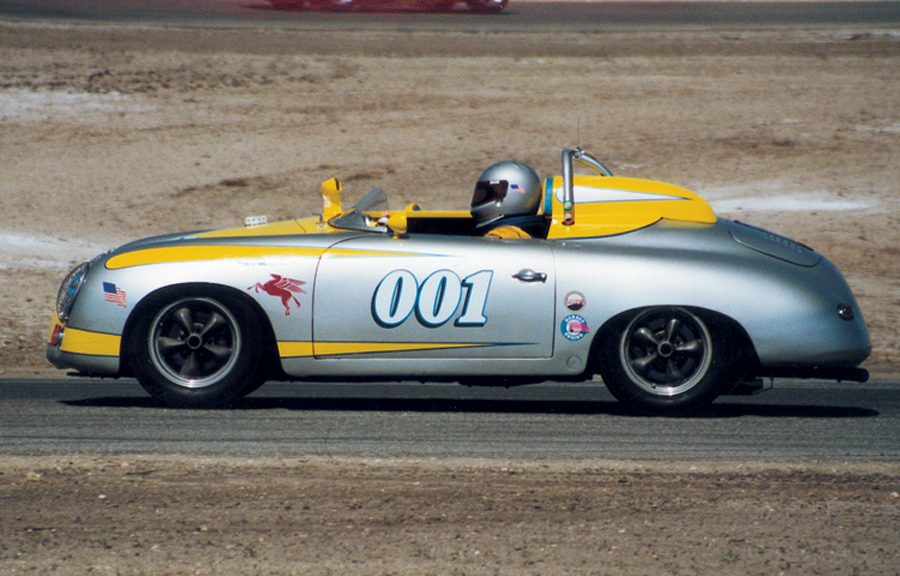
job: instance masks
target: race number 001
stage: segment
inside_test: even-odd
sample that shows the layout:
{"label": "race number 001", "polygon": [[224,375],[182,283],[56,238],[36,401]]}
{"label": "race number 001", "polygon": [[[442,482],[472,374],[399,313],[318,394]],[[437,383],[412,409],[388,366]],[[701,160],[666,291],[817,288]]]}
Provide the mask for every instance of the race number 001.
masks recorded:
{"label": "race number 001", "polygon": [[401,269],[392,271],[383,278],[376,288],[372,302],[372,316],[378,324],[386,328],[393,328],[401,325],[415,312],[416,318],[423,326],[434,328],[444,325],[453,317],[462,302],[463,309],[458,319],[454,322],[454,326],[484,326],[487,321],[485,309],[493,272],[488,270],[479,271],[461,280],[456,273],[445,269],[433,272],[420,284],[411,271]]}

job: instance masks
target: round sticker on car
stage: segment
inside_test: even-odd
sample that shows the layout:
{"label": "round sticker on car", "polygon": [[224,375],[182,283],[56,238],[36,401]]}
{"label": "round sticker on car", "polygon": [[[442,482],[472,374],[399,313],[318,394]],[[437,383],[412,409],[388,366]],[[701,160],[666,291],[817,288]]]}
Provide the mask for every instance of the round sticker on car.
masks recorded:
{"label": "round sticker on car", "polygon": [[585,337],[589,332],[589,328],[586,320],[582,315],[573,314],[565,317],[562,322],[561,327],[562,336],[571,341],[578,341]]}
{"label": "round sticker on car", "polygon": [[582,309],[585,305],[585,298],[581,292],[573,291],[566,294],[565,299],[565,305],[569,310],[574,311],[578,311]]}

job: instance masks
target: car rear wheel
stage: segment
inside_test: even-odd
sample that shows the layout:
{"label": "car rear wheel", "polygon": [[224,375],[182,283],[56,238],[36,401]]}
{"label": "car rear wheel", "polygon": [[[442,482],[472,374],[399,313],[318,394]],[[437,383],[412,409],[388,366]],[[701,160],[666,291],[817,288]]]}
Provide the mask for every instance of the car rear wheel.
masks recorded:
{"label": "car rear wheel", "polygon": [[139,319],[131,331],[128,343],[130,364],[141,385],[155,398],[170,406],[183,407],[218,406],[230,403],[259,386],[258,370],[261,354],[259,322],[252,310],[237,297],[226,294],[197,293],[154,296],[140,311]]}
{"label": "car rear wheel", "polygon": [[712,402],[729,383],[733,368],[733,345],[729,332],[726,328],[705,320],[695,312],[679,307],[654,307],[637,313],[613,331],[614,336],[600,343],[600,370],[605,383],[613,395],[632,410],[643,414],[680,415],[692,412]]}

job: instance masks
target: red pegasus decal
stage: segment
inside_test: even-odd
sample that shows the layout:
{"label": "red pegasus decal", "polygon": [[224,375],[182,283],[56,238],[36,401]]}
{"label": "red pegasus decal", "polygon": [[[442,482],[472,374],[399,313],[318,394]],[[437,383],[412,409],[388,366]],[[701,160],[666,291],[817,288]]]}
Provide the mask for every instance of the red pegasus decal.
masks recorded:
{"label": "red pegasus decal", "polygon": [[301,287],[305,282],[294,279],[288,278],[275,274],[271,274],[272,279],[263,284],[258,282],[254,285],[247,288],[247,290],[255,290],[256,294],[261,290],[267,294],[280,298],[285,309],[285,315],[290,317],[290,301],[293,300],[299,310],[301,304],[293,293],[306,293]]}

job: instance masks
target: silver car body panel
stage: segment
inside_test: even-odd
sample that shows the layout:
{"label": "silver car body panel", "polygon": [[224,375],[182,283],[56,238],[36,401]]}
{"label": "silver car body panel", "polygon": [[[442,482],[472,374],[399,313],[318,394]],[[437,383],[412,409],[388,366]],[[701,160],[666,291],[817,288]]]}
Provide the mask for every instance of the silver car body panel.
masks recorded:
{"label": "silver car body panel", "polygon": [[[859,307],[842,276],[827,259],[805,247],[759,229],[722,219],[712,225],[666,222],[616,236],[562,240],[509,240],[424,234],[404,236],[358,233],[267,236],[204,239],[193,235],[172,235],[135,242],[96,259],[91,268],[64,329],[121,338],[132,313],[148,295],[170,286],[204,284],[231,288],[254,300],[269,322],[278,345],[281,367],[289,377],[441,377],[499,375],[541,378],[576,376],[588,367],[594,335],[612,318],[624,312],[650,306],[674,305],[709,310],[733,319],[747,333],[761,367],[806,366],[855,366],[869,354],[870,343]],[[99,375],[116,375],[123,369],[117,354],[88,357],[55,349],[47,352],[53,364]],[[264,290],[275,278],[294,280],[297,289],[287,301]],[[840,304],[849,304],[858,312],[852,320],[841,319],[836,311]],[[226,258],[204,256],[216,248],[245,250]],[[167,257],[154,261],[155,250],[177,250],[184,261]],[[122,258],[135,254],[149,255],[133,265],[121,266]],[[120,303],[109,298],[110,285],[125,294]]]}

